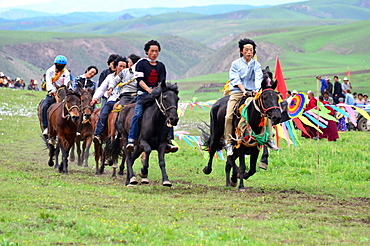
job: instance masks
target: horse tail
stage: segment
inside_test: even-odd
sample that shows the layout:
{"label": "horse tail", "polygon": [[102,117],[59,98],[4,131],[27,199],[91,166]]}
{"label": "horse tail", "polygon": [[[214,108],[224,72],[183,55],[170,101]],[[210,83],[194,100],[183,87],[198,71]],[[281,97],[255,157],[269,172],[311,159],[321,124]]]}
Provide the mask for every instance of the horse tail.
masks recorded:
{"label": "horse tail", "polygon": [[122,141],[120,135],[120,133],[112,142],[110,139],[110,137],[106,137],[108,138],[105,140],[106,145],[105,152],[106,156],[112,158],[112,160],[118,160],[119,156],[121,156],[123,155],[122,146]]}
{"label": "horse tail", "polygon": [[202,140],[203,150],[208,150],[210,147],[210,138],[211,140],[210,131],[210,125],[203,121],[202,121],[205,126],[201,126],[199,125],[197,126],[198,128],[202,133]]}
{"label": "horse tail", "polygon": [[[224,142],[222,141],[223,137],[224,129],[224,121],[220,122],[219,121],[219,117],[218,117],[221,106],[218,102],[211,108],[210,115],[210,132],[208,141],[206,142],[206,146],[209,146],[209,148],[215,148],[216,151],[221,150],[224,146]],[[224,115],[223,118],[225,117]]]}

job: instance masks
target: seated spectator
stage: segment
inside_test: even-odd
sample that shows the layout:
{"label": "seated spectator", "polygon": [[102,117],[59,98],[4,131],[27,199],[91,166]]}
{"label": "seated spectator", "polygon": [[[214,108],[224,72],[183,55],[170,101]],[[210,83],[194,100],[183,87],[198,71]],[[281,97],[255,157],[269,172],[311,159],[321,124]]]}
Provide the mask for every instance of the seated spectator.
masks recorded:
{"label": "seated spectator", "polygon": [[358,105],[364,105],[365,104],[364,101],[362,93],[360,93],[356,96],[358,97],[355,99],[355,104]]}
{"label": "seated spectator", "polygon": [[323,99],[325,101],[332,105],[334,104],[334,100],[333,99],[329,94],[329,92],[324,92]]}
{"label": "seated spectator", "polygon": [[17,89],[23,89],[23,84],[22,86],[21,78],[17,77],[17,78],[14,84],[14,88]]}
{"label": "seated spectator", "polygon": [[366,94],[365,93],[363,97],[364,99],[364,103],[365,105],[369,105],[370,104],[370,100],[368,99],[368,95]]}
{"label": "seated spectator", "polygon": [[[332,120],[327,120],[328,123],[326,128],[320,128],[323,133],[321,134],[319,134],[319,138],[327,138],[329,142],[330,141],[335,141],[339,138],[338,131],[337,123],[336,122]],[[330,104],[328,102],[324,100],[324,97],[320,95],[319,97],[319,101],[325,105],[326,105]],[[324,106],[330,111],[329,115],[334,116],[335,114],[335,113],[334,109],[328,106]]]}

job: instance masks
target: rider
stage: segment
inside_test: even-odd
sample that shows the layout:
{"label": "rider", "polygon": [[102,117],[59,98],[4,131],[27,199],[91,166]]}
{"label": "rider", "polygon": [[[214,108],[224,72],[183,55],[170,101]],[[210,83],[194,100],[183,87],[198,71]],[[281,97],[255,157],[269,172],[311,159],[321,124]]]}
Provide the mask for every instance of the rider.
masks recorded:
{"label": "rider", "polygon": [[[224,136],[226,145],[225,147],[228,156],[233,155],[233,149],[232,140],[233,128],[232,124],[235,106],[242,96],[252,96],[256,94],[261,87],[263,76],[261,65],[258,61],[253,58],[256,53],[256,48],[257,46],[253,40],[249,39],[241,39],[239,42],[240,58],[232,62],[231,67],[229,72],[230,82],[230,92],[231,94],[227,106],[227,110],[225,118],[225,125]],[[275,145],[271,139],[266,144],[270,149],[279,150]]]}
{"label": "rider", "polygon": [[43,103],[42,108],[42,122],[44,130],[43,135],[48,135],[48,128],[47,130],[48,124],[47,113],[48,109],[52,104],[56,102],[55,95],[57,91],[57,87],[68,84],[70,80],[70,73],[65,67],[67,64],[67,58],[62,55],[57,55],[54,60],[54,65],[49,68],[46,72],[46,89],[48,93]]}
{"label": "rider", "polygon": [[89,66],[86,70],[84,74],[79,76],[75,78],[73,83],[71,84],[70,89],[74,91],[79,90],[77,89],[86,90],[90,90],[94,91],[96,87],[96,82],[91,80],[98,72],[98,70],[96,66]]}
{"label": "rider", "polygon": [[140,57],[134,54],[130,54],[128,57],[128,68],[123,69],[113,80],[111,80],[109,84],[108,95],[110,95],[115,87],[118,85],[122,85],[120,87],[120,96],[119,94],[120,101],[118,109],[119,109],[133,101],[137,90],[137,82],[135,77],[134,74],[135,69],[134,66],[136,62],[140,60]]}
{"label": "rider", "polygon": [[90,103],[91,106],[95,105],[104,95],[108,98],[107,101],[101,109],[100,114],[95,132],[93,141],[101,145],[101,137],[103,133],[105,124],[106,125],[109,113],[111,112],[115,103],[117,102],[119,94],[119,88],[115,88],[110,95],[107,94],[110,82],[124,69],[126,68],[127,64],[127,59],[124,57],[118,56],[114,62],[113,66],[115,70],[115,72],[108,75],[103,82],[97,89],[94,94],[91,102]]}
{"label": "rider", "polygon": [[[139,133],[139,129],[140,121],[142,117],[143,113],[143,97],[152,93],[153,88],[157,87],[162,81],[166,79],[166,70],[165,65],[161,62],[157,60],[161,47],[158,41],[150,40],[145,44],[144,49],[148,58],[140,60],[136,65],[135,70],[135,75],[138,81],[136,102],[134,114],[130,125],[130,129],[128,137],[128,143],[126,147],[128,151],[133,152],[134,148],[135,140],[136,142]],[[171,141],[174,138],[173,133],[173,129],[172,126],[169,130],[170,138],[167,144],[170,152],[176,152],[178,149],[178,147],[173,145]]]}

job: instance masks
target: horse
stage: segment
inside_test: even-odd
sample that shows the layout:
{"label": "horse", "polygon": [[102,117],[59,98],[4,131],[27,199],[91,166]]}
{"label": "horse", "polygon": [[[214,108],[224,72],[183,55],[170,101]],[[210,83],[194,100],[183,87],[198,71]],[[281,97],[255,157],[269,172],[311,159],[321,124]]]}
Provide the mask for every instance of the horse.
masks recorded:
{"label": "horse", "polygon": [[74,143],[76,135],[78,125],[78,121],[81,116],[80,107],[80,95],[76,93],[67,91],[65,99],[62,102],[51,105],[48,111],[48,131],[49,129],[48,138],[49,157],[48,166],[54,166],[53,158],[55,154],[55,146],[56,137],[58,137],[58,145],[62,152],[62,162],[59,166],[59,172],[68,173],[68,157],[70,149]]}
{"label": "horse", "polygon": [[[94,154],[96,166],[96,170],[95,174],[98,175],[103,174],[106,165],[112,166],[113,172],[111,177],[117,177],[117,168],[118,156],[122,154],[118,149],[113,151],[119,153],[114,155],[112,158],[112,150],[108,151],[107,150],[112,144],[116,139],[116,131],[115,124],[118,113],[112,112],[108,115],[107,125],[104,129],[101,139],[103,140],[102,143],[97,143],[99,142],[94,141],[94,146],[95,152]],[[95,131],[99,117],[101,108],[97,108],[91,116],[91,123],[93,132]],[[121,167],[119,174],[123,175],[123,171],[124,159],[122,159]],[[122,149],[122,145],[117,148]],[[100,167],[98,166],[100,161]]]}
{"label": "horse", "polygon": [[[57,87],[57,91],[55,95],[56,102],[58,103],[63,101],[63,100],[66,96],[66,86],[62,85],[63,86]],[[41,132],[45,131],[42,123],[42,107],[45,99],[43,99],[39,102],[38,107],[38,109],[37,113],[39,121]],[[46,140],[43,136],[45,143],[46,141]]]}
{"label": "horse", "polygon": [[[81,105],[82,117],[79,123],[78,130],[80,134],[76,137],[75,141],[75,145],[73,145],[71,150],[70,161],[74,161],[75,158],[74,153],[74,146],[76,146],[78,159],[77,165],[80,166],[88,167],[89,150],[91,146],[93,137],[93,133],[92,126],[90,121],[90,117],[93,112],[93,106],[90,105],[91,100],[93,95],[91,91],[81,91]],[[82,143],[82,155],[81,152],[81,141]]]}
{"label": "horse", "polygon": [[132,118],[134,114],[135,104],[131,104],[125,107],[121,110],[119,119],[116,124],[117,129],[123,137],[124,142],[125,140],[124,150],[126,158],[127,172],[126,185],[129,186],[139,184],[133,171],[133,165],[136,159],[143,153],[142,160],[142,167],[139,175],[142,177],[141,184],[148,184],[149,182],[148,178],[149,158],[152,150],[157,150],[159,165],[162,175],[162,185],[169,187],[172,185],[168,178],[165,162],[165,152],[167,147],[169,127],[177,125],[179,118],[177,112],[179,98],[178,95],[178,88],[177,83],[173,84],[162,81],[158,87],[154,88],[152,94],[145,97],[144,101],[144,110],[141,122],[140,132],[133,153],[129,152],[126,147],[128,135]]}
{"label": "horse", "polygon": [[[266,116],[275,124],[279,122],[281,118],[281,113],[279,105],[279,95],[274,91],[277,85],[277,81],[272,81],[272,74],[267,66],[263,71],[263,78],[259,98],[254,98],[249,105],[247,113],[250,127],[255,134],[260,134],[263,130],[263,126],[260,125],[261,121]],[[226,186],[236,186],[238,176],[240,179],[239,190],[244,191],[244,179],[247,179],[253,175],[256,171],[256,164],[259,153],[259,147],[257,142],[253,145],[248,145],[240,144],[239,148],[235,150],[233,155],[227,157],[225,169],[226,175]],[[209,137],[205,143],[210,155],[207,166],[204,167],[203,172],[208,175],[212,172],[212,165],[213,157],[216,152],[224,147],[224,140],[223,138],[226,112],[229,95],[218,100],[212,107],[210,113],[210,133]],[[234,129],[237,127],[241,115],[237,109],[235,113],[237,117],[234,117],[233,123]],[[245,172],[246,168],[245,163],[245,155],[250,155],[250,167],[248,172]],[[235,160],[239,158],[240,167],[236,167]],[[245,102],[242,99],[241,102],[236,105],[240,106]],[[233,170],[231,178],[230,177],[231,168]],[[233,137],[235,138],[235,133]]]}

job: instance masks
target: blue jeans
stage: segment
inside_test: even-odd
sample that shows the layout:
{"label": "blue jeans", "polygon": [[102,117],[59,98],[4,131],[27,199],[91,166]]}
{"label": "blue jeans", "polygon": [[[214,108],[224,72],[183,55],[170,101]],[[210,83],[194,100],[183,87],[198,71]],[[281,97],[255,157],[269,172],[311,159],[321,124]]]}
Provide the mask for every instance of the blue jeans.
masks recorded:
{"label": "blue jeans", "polygon": [[136,140],[138,136],[139,130],[139,126],[143,113],[143,102],[142,100],[143,96],[148,95],[148,93],[146,92],[142,94],[137,96],[136,101],[135,109],[134,111],[134,115],[131,122],[129,134],[128,139],[131,139]]}
{"label": "blue jeans", "polygon": [[42,106],[42,122],[44,129],[48,127],[48,121],[47,112],[49,108],[52,104],[56,103],[55,97],[48,94],[47,94]]}
{"label": "blue jeans", "polygon": [[104,130],[104,126],[106,125],[109,113],[111,112],[115,103],[115,101],[107,101],[102,108],[100,112],[99,121],[98,119],[97,127],[95,131],[94,135],[101,136],[102,136]]}
{"label": "blue jeans", "polygon": [[[131,122],[130,129],[128,137],[129,140],[137,140],[137,139],[139,132],[139,126],[143,113],[143,103],[142,98],[144,95],[148,95],[148,93],[145,93],[141,95],[138,95],[136,99],[136,103],[135,108],[134,115]],[[169,135],[170,139],[174,139],[174,131],[173,127],[170,127],[169,130]]]}

